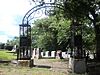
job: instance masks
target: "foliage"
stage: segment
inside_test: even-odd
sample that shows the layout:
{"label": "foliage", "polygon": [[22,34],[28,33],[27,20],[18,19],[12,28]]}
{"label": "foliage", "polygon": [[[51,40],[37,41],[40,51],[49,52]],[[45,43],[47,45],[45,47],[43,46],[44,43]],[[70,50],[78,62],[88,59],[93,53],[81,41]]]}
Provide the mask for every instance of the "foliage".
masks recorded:
{"label": "foliage", "polygon": [[95,49],[96,47],[95,43],[96,44],[95,38],[95,34],[93,26],[85,25],[84,25],[82,30],[83,30],[82,34],[83,32],[82,37],[83,35],[83,48],[86,50],[93,51],[97,49]]}
{"label": "foliage", "polygon": [[[57,4],[61,5],[64,10],[60,9],[57,7],[53,8],[55,9],[52,14],[50,14],[47,18],[39,19],[34,22],[34,26],[32,28],[32,46],[33,48],[36,47],[44,48],[46,50],[55,50],[60,47],[61,48],[66,49],[66,44],[70,35],[70,25],[72,20],[75,19],[83,24],[83,43],[84,43],[83,47],[87,50],[95,50],[95,45],[96,43],[95,38],[95,34],[94,30],[95,26],[94,21],[96,21],[100,18],[98,17],[96,17],[96,20],[95,17],[96,16],[100,15],[99,14],[99,10],[98,12],[99,8],[100,2],[99,0],[94,1],[96,0],[63,0],[65,1],[61,0],[56,0],[55,3],[56,4]],[[13,40],[6,42],[11,45],[18,44],[18,38],[14,38]],[[64,2],[61,2],[62,1]]]}
{"label": "foliage", "polygon": [[[82,37],[85,39],[84,43],[86,47],[91,49],[92,47],[94,50],[96,47],[97,56],[100,57],[98,56],[100,53],[100,38],[99,40],[100,36],[100,35],[97,34],[100,34],[100,0],[63,0],[65,1],[61,0],[58,2],[58,0],[57,1],[56,3],[62,4],[63,8],[64,8],[63,13],[64,17],[71,20],[71,21],[76,20],[76,21],[81,23],[87,27],[86,30],[84,28],[83,30],[85,30],[84,32],[86,32],[86,34],[82,34],[86,36]],[[92,29],[91,26],[87,26],[89,22],[92,23],[88,25],[92,25]],[[94,45],[93,47],[93,44],[96,44],[96,46]],[[88,32],[89,29],[91,32]],[[88,31],[87,29],[88,27]],[[93,31],[93,35],[92,33]],[[95,48],[93,48],[94,46]],[[91,48],[90,47],[91,45]]]}
{"label": "foliage", "polygon": [[6,45],[5,44],[4,49],[11,51],[13,48],[14,47],[10,45]]}
{"label": "foliage", "polygon": [[[53,16],[46,18],[38,20],[34,22],[34,27],[32,28],[32,32],[34,35],[32,36],[35,38],[37,37],[37,39],[32,39],[35,40],[37,40],[37,42],[33,42],[38,44],[35,44],[39,47],[41,47],[47,50],[56,50],[57,49],[60,42],[62,42],[62,39],[66,41],[67,41],[67,40],[69,36],[69,29],[70,21],[67,21],[63,18],[60,19],[58,23],[58,21],[56,17],[56,16],[51,17]],[[37,34],[34,34],[35,32]]]}
{"label": "foliage", "polygon": [[11,40],[7,40],[6,46],[7,45],[14,46],[15,45],[19,46],[19,37],[15,37]]}
{"label": "foliage", "polygon": [[[88,50],[94,50],[96,46],[95,47],[96,42],[100,41],[99,40],[100,39],[96,39],[94,38],[98,35],[95,35],[95,33],[99,32],[99,27],[96,28],[97,25],[99,25],[100,7],[100,1],[98,0],[63,0],[65,1],[61,0],[56,0],[55,3],[56,4],[57,4],[61,5],[64,10],[61,9],[61,10],[57,7],[53,8],[56,9],[52,12],[55,12],[51,14],[46,18],[37,20],[34,22],[34,26],[32,28],[32,47],[35,48],[33,47],[38,47],[43,48],[47,50],[56,50],[60,45],[62,48],[66,48],[66,45],[63,44],[66,43],[70,35],[70,25],[72,20],[74,19],[83,24],[83,38],[84,48]],[[14,45],[16,41],[17,42],[18,42],[18,38],[17,40],[13,39],[15,40],[8,41],[8,44],[10,44]],[[95,41],[97,40],[98,40],[99,41]]]}
{"label": "foliage", "polygon": [[0,43],[0,49],[4,49],[5,45],[4,43]]}

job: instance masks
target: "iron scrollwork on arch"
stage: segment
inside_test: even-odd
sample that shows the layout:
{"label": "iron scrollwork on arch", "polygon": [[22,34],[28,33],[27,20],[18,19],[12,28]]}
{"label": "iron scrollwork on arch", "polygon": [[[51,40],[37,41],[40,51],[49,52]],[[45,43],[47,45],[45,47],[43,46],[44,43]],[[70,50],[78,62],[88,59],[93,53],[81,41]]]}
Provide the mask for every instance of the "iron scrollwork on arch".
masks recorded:
{"label": "iron scrollwork on arch", "polygon": [[31,21],[33,19],[42,17],[43,15],[47,15],[53,12],[50,10],[56,10],[54,9],[55,7],[60,9],[63,10],[64,10],[62,6],[59,5],[61,4],[49,3],[43,3],[45,4],[41,4],[34,7],[27,12],[23,18],[22,23],[22,24],[25,23],[29,23],[29,21]]}

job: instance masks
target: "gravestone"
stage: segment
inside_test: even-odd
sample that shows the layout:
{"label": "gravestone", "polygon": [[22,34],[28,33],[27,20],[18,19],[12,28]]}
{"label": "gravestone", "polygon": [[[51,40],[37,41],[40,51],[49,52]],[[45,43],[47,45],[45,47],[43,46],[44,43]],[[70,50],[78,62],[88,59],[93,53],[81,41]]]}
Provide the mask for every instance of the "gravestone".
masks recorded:
{"label": "gravestone", "polygon": [[14,45],[13,49],[11,50],[15,52],[17,48],[16,49],[16,45]]}
{"label": "gravestone", "polygon": [[72,71],[75,73],[77,73],[81,74],[86,72],[86,64],[84,59],[79,59],[69,58],[69,68],[73,70]]}
{"label": "gravestone", "polygon": [[36,48],[33,49],[32,58],[36,58]]}
{"label": "gravestone", "polygon": [[67,58],[66,53],[67,52],[62,52],[62,56],[63,58]]}
{"label": "gravestone", "polygon": [[36,58],[39,59],[41,58],[41,50],[42,49],[38,48],[36,50]]}
{"label": "gravestone", "polygon": [[45,53],[45,57],[49,57],[49,51],[46,51]]}
{"label": "gravestone", "polygon": [[41,53],[41,57],[45,56],[44,55],[42,51]]}
{"label": "gravestone", "polygon": [[51,51],[51,57],[56,57],[56,51]]}
{"label": "gravestone", "polygon": [[62,55],[62,51],[60,50],[58,50],[56,54],[56,58],[58,59],[62,59],[63,58]]}

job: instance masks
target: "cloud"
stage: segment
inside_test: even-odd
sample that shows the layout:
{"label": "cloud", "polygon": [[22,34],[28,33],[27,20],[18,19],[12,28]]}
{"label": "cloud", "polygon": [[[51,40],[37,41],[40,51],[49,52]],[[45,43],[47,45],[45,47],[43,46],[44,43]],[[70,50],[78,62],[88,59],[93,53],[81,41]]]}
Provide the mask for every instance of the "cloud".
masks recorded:
{"label": "cloud", "polygon": [[4,43],[8,41],[7,40],[9,37],[5,35],[0,35],[0,42]]}
{"label": "cloud", "polygon": [[[6,36],[7,34],[10,35],[19,35],[17,33],[19,29],[18,28],[19,26],[14,23],[14,21],[13,17],[9,16],[3,16],[3,17],[0,21],[0,31],[5,32]],[[6,19],[6,17],[7,17],[7,18]]]}
{"label": "cloud", "polygon": [[1,0],[0,3],[0,42],[6,42],[7,39],[11,39],[8,37],[11,36],[9,37],[19,36],[19,24],[21,24],[21,21],[23,17],[28,10],[32,8],[33,7],[29,4],[28,0]]}
{"label": "cloud", "polygon": [[26,11],[30,10],[28,9],[32,7],[31,5],[30,7],[28,0],[2,0],[0,3],[0,8],[2,11],[0,13],[5,14],[5,13],[8,14],[12,15],[21,14],[23,15],[23,12],[25,15]]}

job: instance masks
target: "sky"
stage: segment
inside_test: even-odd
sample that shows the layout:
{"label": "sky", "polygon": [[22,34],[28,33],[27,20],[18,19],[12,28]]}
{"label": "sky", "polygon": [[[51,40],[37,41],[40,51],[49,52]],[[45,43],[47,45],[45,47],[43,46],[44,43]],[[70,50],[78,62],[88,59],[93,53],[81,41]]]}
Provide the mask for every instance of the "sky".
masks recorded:
{"label": "sky", "polygon": [[[8,41],[6,40],[11,40],[12,39],[16,36],[19,36],[19,24],[23,23],[22,22],[22,20],[24,16],[29,10],[35,6],[35,4],[31,2],[33,1],[31,0],[0,0],[0,43],[3,42],[1,43],[5,43]],[[44,0],[45,2],[49,2],[51,0]],[[46,16],[42,14],[42,18]],[[36,16],[39,14],[35,15]]]}
{"label": "sky", "polygon": [[0,42],[4,43],[8,42],[6,41],[9,40],[16,36],[19,36],[19,24],[21,24],[22,19],[26,12],[33,7],[30,3],[29,0],[0,0]]}

